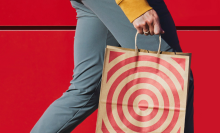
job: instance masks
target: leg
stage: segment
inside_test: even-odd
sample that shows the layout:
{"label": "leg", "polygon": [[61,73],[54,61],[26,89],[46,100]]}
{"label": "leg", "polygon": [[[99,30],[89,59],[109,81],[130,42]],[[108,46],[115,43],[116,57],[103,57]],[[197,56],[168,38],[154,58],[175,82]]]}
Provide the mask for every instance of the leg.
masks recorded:
{"label": "leg", "polygon": [[52,103],[34,127],[31,132],[34,133],[69,133],[81,122],[94,111],[97,109],[98,105],[100,84],[102,71],[102,66],[104,58],[104,54],[106,45],[110,45],[119,46],[119,44],[108,30],[98,18],[89,10],[82,6],[78,3],[72,2],[77,11],[78,22],[75,36],[74,45],[74,63],[75,65],[73,79],[69,88],[61,97]]}
{"label": "leg", "polygon": [[[115,0],[82,0],[83,4],[94,12],[105,25],[113,35],[120,44],[122,47],[135,49],[134,42],[134,38],[136,33],[136,29],[133,26],[128,20],[121,9],[120,8],[115,2]],[[179,42],[176,31],[175,25],[171,16],[163,0],[148,0],[149,4],[155,9],[159,16],[161,25],[164,30],[165,30],[165,34],[162,35],[162,45],[161,50],[164,51],[173,51],[180,52],[182,51],[180,47]],[[193,105],[194,89],[193,76],[191,71],[190,76],[190,83],[188,95],[186,114],[185,125],[185,132],[188,133],[193,133],[194,131],[193,120]],[[157,35],[151,36],[139,35],[137,41],[137,43],[140,49],[146,49],[150,50],[157,51],[158,47],[158,37]]]}

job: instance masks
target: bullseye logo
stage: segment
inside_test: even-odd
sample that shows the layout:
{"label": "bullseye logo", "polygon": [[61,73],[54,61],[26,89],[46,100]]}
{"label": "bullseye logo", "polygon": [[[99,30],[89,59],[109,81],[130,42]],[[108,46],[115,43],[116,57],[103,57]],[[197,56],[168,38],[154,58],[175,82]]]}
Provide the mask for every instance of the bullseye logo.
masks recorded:
{"label": "bullseye logo", "polygon": [[186,102],[187,87],[188,81],[189,57],[185,56],[173,55],[174,56],[160,55],[158,58],[155,54],[141,53],[137,55],[132,51],[128,54],[122,51],[116,51],[107,49],[106,54],[106,61],[105,59],[102,82],[99,105],[97,127],[96,132],[99,133],[103,132],[104,133],[184,133],[184,126]]}

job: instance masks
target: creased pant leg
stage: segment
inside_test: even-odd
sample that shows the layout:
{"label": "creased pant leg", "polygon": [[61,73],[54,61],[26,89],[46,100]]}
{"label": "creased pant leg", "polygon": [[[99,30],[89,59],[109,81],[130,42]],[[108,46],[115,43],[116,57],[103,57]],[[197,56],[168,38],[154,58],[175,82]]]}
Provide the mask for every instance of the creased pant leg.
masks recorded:
{"label": "creased pant leg", "polygon": [[106,45],[120,46],[119,44],[108,30],[103,24],[92,12],[85,8],[80,7],[80,5],[76,5],[73,3],[75,8],[77,9],[78,17],[77,27],[75,35],[74,46],[74,64],[75,66],[74,71],[73,78],[70,85],[68,90],[59,98],[52,103],[44,113],[32,130],[31,133],[69,133],[88,116],[97,109],[98,105],[100,85],[104,56],[105,49]]}

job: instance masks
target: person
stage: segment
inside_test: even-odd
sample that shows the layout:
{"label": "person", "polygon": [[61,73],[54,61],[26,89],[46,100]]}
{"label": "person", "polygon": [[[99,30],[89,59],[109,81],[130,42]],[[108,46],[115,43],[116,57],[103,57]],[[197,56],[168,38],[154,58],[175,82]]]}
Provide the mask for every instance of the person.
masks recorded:
{"label": "person", "polygon": [[[64,92],[62,96],[53,102],[44,113],[32,129],[31,133],[69,133],[88,116],[95,111],[98,107],[101,80],[105,49],[106,45],[110,45],[115,46],[135,49],[134,40],[136,32],[140,33],[137,40],[138,47],[141,49],[145,49],[153,51],[157,51],[159,41],[158,36],[162,33],[162,42],[161,51],[182,52],[177,35],[175,25],[171,16],[163,0],[86,0],[82,0],[81,2],[77,1],[71,1],[72,7],[76,9],[77,15],[77,24],[74,43],[74,70],[73,78],[70,82],[71,84],[68,89]],[[193,105],[194,85],[192,72],[190,72],[189,90],[188,93],[186,114],[185,121],[185,133],[194,133],[193,118]]]}

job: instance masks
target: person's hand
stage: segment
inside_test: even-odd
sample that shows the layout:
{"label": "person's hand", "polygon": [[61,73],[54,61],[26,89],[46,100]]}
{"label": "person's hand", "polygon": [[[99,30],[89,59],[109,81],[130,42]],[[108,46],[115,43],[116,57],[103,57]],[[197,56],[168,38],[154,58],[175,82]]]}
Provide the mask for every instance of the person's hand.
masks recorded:
{"label": "person's hand", "polygon": [[[152,35],[157,35],[165,33],[163,29],[162,29],[160,25],[159,18],[155,10],[152,9],[146,12],[142,15],[133,21],[133,24],[134,26],[137,30],[139,34]],[[149,33],[144,33],[144,32],[148,32]]]}

